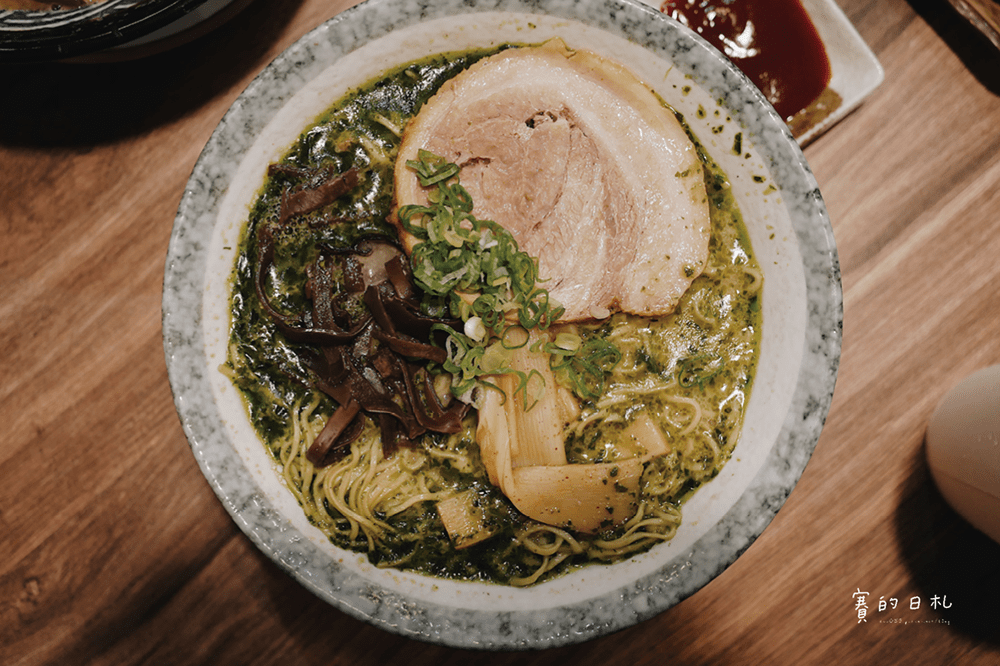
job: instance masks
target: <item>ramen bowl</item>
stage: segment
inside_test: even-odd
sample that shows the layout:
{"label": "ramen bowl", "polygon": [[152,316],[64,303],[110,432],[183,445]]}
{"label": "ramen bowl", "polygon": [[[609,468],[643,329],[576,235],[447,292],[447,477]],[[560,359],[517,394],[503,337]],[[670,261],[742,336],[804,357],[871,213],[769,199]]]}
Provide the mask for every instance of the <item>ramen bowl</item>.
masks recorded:
{"label": "ramen bowl", "polygon": [[[488,649],[537,649],[579,642],[628,627],[669,609],[723,572],[763,532],[797,482],[816,445],[832,397],[840,352],[842,302],[837,255],[829,220],[813,175],[787,127],[748,80],[714,49],[690,31],[643,4],[624,0],[591,1],[449,0],[433,3],[367,0],[312,31],[262,71],[228,111],[197,162],[179,208],[166,262],[163,302],[164,349],[179,417],[204,475],[237,524],[254,544],[302,585],[343,612],[395,633],[448,646]],[[436,53],[515,43],[540,43],[554,37],[625,64],[681,114],[729,178],[764,276],[762,337],[759,361],[739,443],[726,467],[684,505],[684,522],[672,540],[615,564],[587,566],[527,588],[441,579],[372,565],[364,555],[337,549],[306,519],[250,423],[240,395],[219,368],[226,358],[229,336],[231,275],[240,234],[269,164],[279,159],[307,126],[348,91],[397,65]]]}

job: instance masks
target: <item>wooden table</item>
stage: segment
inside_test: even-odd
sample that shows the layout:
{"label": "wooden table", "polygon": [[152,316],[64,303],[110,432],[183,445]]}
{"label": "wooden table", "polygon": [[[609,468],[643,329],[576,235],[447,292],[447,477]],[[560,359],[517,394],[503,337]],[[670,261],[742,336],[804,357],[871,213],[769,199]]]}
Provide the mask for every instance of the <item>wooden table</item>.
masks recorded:
{"label": "wooden table", "polygon": [[[223,113],[258,71],[307,30],[352,4],[349,0],[259,0],[208,38],[144,61],[103,65],[55,64],[6,68],[0,120],[0,664],[462,664],[466,663],[589,664],[996,664],[1000,656],[1000,547],[969,527],[946,506],[929,478],[922,449],[926,422],[947,388],[978,368],[1000,362],[1000,55],[942,0],[843,0],[842,6],[886,69],[886,81],[862,107],[805,150],[828,205],[842,261],[845,307],[842,365],[828,423],[802,479],[773,523],[736,563],[696,595],[651,621],[590,643],[539,653],[482,655],[410,641],[352,619],[314,597],[258,552],[227,515],[198,469],[174,412],[161,344],[160,303],[164,258],[175,212],[191,168]],[[859,623],[854,594],[868,592],[867,621]],[[879,600],[898,600],[879,613]]]}

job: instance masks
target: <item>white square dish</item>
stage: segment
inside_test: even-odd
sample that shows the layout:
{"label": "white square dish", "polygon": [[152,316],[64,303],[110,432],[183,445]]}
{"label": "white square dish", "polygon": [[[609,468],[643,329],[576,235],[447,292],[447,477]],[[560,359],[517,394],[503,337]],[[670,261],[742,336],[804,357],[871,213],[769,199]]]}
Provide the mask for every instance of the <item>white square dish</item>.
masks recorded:
{"label": "white square dish", "polygon": [[[817,31],[829,61],[831,77],[827,88],[836,104],[827,115],[817,114],[797,120],[792,130],[800,145],[805,146],[845,117],[859,105],[884,80],[884,71],[876,57],[838,5],[834,0],[799,0]],[[641,0],[658,11],[663,3],[655,0]]]}

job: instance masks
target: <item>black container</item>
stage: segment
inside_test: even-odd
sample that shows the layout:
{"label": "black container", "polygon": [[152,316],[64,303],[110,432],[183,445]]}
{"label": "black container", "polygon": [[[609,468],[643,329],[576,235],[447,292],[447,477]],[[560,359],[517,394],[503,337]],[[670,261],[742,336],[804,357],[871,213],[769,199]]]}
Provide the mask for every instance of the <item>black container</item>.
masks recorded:
{"label": "black container", "polygon": [[42,11],[22,10],[0,10],[0,62],[22,62],[69,59],[105,51],[143,37],[182,18],[210,0],[106,0],[78,8]]}

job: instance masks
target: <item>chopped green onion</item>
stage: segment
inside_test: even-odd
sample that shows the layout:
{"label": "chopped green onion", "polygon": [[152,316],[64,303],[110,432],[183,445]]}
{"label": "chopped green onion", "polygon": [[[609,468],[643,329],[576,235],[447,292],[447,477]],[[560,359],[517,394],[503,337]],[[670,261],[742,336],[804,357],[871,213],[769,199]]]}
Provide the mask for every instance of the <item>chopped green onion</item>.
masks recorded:
{"label": "chopped green onion", "polygon": [[[574,335],[580,343],[576,349],[570,349],[560,344],[560,335],[555,341],[543,345],[542,350],[549,354],[549,364],[559,381],[570,388],[581,399],[596,399],[604,393],[606,373],[612,369],[621,359],[620,351],[610,342],[597,336],[582,340]],[[567,338],[563,343],[571,343]]]}
{"label": "chopped green onion", "polygon": [[[453,375],[452,390],[456,396],[464,396],[477,384],[500,390],[483,377],[494,374],[513,373],[519,378],[515,394],[522,394],[526,409],[538,399],[529,395],[529,386],[537,371],[527,374],[509,369],[510,351],[526,344],[528,329],[546,329],[566,311],[539,286],[538,261],[520,249],[514,236],[496,222],[475,218],[471,196],[458,181],[460,167],[428,151],[420,149],[417,160],[410,160],[405,164],[415,171],[422,186],[431,189],[427,196],[430,206],[406,205],[397,212],[403,229],[418,239],[410,255],[414,279],[425,294],[423,309],[431,315],[447,312],[465,322],[464,334],[443,326],[439,328],[448,334],[445,345],[448,356],[442,368]],[[621,356],[610,342],[593,338],[584,342],[577,334],[559,333],[555,341],[544,346],[557,377],[583,398],[595,397],[603,391],[604,374]],[[516,324],[509,323],[509,314],[516,315]]]}

